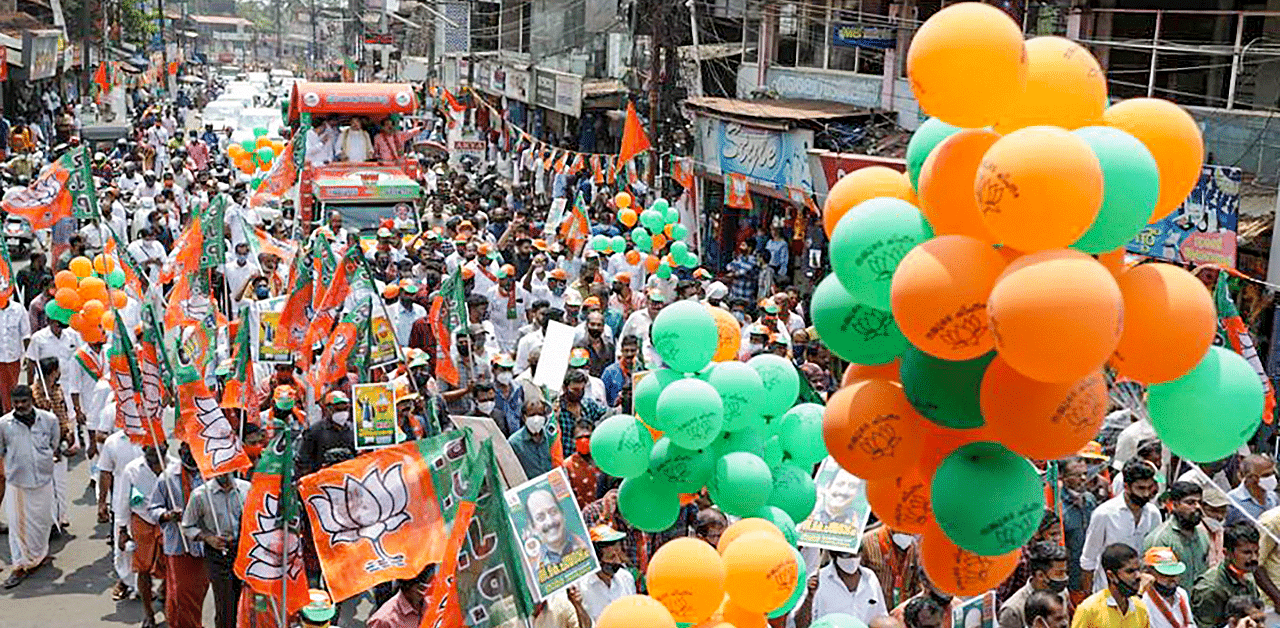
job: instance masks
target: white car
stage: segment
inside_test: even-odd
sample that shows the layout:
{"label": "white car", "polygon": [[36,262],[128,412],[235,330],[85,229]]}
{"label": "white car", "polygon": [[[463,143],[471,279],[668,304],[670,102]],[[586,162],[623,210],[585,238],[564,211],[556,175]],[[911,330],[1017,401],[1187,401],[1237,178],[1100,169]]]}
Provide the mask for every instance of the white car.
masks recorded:
{"label": "white car", "polygon": [[271,108],[245,108],[237,113],[233,118],[233,127],[232,142],[239,142],[256,139],[253,132],[255,128],[267,128],[267,137],[280,140],[283,123],[280,110]]}

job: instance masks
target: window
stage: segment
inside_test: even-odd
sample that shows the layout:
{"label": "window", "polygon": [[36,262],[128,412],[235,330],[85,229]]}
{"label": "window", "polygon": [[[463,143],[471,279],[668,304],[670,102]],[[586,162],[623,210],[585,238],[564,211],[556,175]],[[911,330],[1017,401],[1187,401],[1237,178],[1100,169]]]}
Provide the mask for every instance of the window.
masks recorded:
{"label": "window", "polygon": [[743,40],[744,46],[743,63],[754,63],[759,61],[759,36],[761,20],[757,17],[744,19]]}
{"label": "window", "polygon": [[[834,70],[852,71],[861,74],[879,75],[883,73],[884,51],[883,46],[893,45],[892,41],[896,35],[889,22],[886,5],[876,0],[832,0],[831,26],[825,33],[829,49],[827,67]],[[840,41],[836,36],[837,29],[852,29],[851,37],[863,39],[862,45],[855,45],[851,42]]]}

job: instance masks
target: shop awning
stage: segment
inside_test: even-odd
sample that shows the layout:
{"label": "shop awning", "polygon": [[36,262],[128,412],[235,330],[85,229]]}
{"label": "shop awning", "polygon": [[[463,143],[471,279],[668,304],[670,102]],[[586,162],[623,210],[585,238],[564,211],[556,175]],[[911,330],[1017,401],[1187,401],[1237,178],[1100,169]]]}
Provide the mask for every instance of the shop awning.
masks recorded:
{"label": "shop awning", "polygon": [[582,98],[590,98],[603,97],[619,93],[624,94],[628,92],[627,86],[619,80],[615,79],[584,79],[582,85]]}
{"label": "shop awning", "polygon": [[711,114],[765,121],[813,121],[863,117],[871,115],[872,111],[868,109],[830,101],[793,99],[749,100],[712,97],[695,97],[684,100],[685,106]]}
{"label": "shop awning", "polygon": [[247,19],[236,16],[210,15],[189,15],[188,19],[199,24],[225,26],[236,26],[249,27],[253,26],[253,22]]}

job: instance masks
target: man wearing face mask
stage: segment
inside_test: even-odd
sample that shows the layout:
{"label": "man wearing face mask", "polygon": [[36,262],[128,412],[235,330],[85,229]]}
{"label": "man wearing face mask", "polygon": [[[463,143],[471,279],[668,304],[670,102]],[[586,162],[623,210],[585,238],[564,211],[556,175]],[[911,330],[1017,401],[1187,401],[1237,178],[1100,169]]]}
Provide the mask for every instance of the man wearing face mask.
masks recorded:
{"label": "man wearing face mask", "polygon": [[1190,609],[1190,600],[1187,591],[1179,584],[1180,578],[1187,570],[1187,566],[1178,560],[1178,556],[1171,547],[1150,547],[1144,555],[1143,561],[1146,566],[1148,574],[1154,579],[1151,585],[1141,597],[1151,620],[1151,628],[1191,628],[1195,626],[1194,619]]}
{"label": "man wearing face mask", "polygon": [[231,295],[240,295],[242,291],[249,282],[252,277],[261,274],[261,269],[256,260],[251,259],[248,241],[243,241],[236,244],[234,248],[234,257],[223,264],[223,273]]}
{"label": "man wearing face mask", "polygon": [[583,348],[587,351],[589,358],[588,371],[594,377],[601,377],[605,369],[614,362],[615,350],[615,344],[605,323],[603,315],[597,312],[589,314],[581,328],[585,333],[579,338],[575,333],[575,345]]}
{"label": "man wearing face mask", "polygon": [[313,424],[304,431],[299,446],[296,464],[297,477],[323,469],[326,452],[335,449],[346,449],[354,456],[354,438],[350,415],[350,400],[344,392],[336,390],[328,393],[325,397],[322,411],[323,419]]}
{"label": "man wearing face mask", "polygon": [[1158,489],[1155,479],[1155,469],[1145,461],[1134,459],[1125,464],[1123,471],[1124,492],[1098,506],[1092,514],[1081,555],[1082,587],[1084,591],[1101,591],[1107,587],[1105,571],[1099,561],[1104,549],[1113,544],[1120,543],[1132,548],[1135,553],[1144,546],[1146,535],[1160,524],[1161,516],[1157,507],[1151,503]]}
{"label": "man wearing face mask", "polygon": [[1266,454],[1252,454],[1243,458],[1242,465],[1243,480],[1240,485],[1227,493],[1238,504],[1230,509],[1226,520],[1227,526],[1247,519],[1240,509],[1256,520],[1264,512],[1280,505],[1280,498],[1277,497],[1276,490],[1278,483],[1274,461]]}
{"label": "man wearing face mask", "polygon": [[563,466],[567,473],[576,499],[580,507],[584,507],[594,501],[596,497],[600,471],[592,458],[590,444],[592,425],[585,423],[578,423],[574,429],[574,451],[564,459]]}
{"label": "man wearing face mask", "polygon": [[1196,622],[1200,626],[1222,626],[1226,620],[1226,604],[1232,597],[1243,595],[1258,597],[1260,593],[1253,575],[1259,565],[1259,532],[1251,523],[1243,522],[1226,526],[1224,533],[1225,561],[1207,571],[1197,580],[1190,594],[1191,606]]}
{"label": "man wearing face mask", "polygon": [[[875,573],[882,587],[883,597],[891,609],[900,605],[920,587],[920,582],[917,576],[920,571],[919,562],[919,549],[916,537],[911,534],[894,531],[886,526],[880,525],[863,534],[860,551],[863,565]],[[833,483],[833,487],[842,480]]]}
{"label": "man wearing face mask", "polygon": [[397,342],[402,345],[408,345],[412,328],[417,321],[426,317],[427,312],[424,307],[415,301],[420,290],[415,283],[407,283],[400,286],[399,299],[399,304],[389,308]]}
{"label": "man wearing face mask", "polygon": [[545,338],[545,333],[551,318],[549,314],[550,306],[546,300],[540,299],[533,302],[529,309],[532,314],[532,321],[527,328],[522,328],[522,335],[517,343],[516,358],[515,356],[517,370],[523,370],[532,366],[529,359],[530,352],[536,347],[541,347]]}
{"label": "man wearing face mask", "polygon": [[1076,457],[1060,463],[1062,492],[1062,517],[1064,540],[1068,555],[1068,571],[1071,591],[1082,591],[1081,578],[1080,557],[1091,516],[1097,505],[1096,497],[1087,489],[1088,465],[1084,458]]}
{"label": "man wearing face mask", "polygon": [[875,618],[888,613],[880,584],[874,572],[862,566],[859,555],[832,550],[830,562],[809,577],[801,602],[792,615],[795,628],[809,628],[811,623],[829,614],[842,613],[855,617],[865,624]]}
{"label": "man wearing face mask", "polygon": [[1069,606],[1070,602],[1066,592],[1068,581],[1066,569],[1067,551],[1061,546],[1046,542],[1039,542],[1027,549],[1028,561],[1031,574],[1025,585],[1019,589],[1004,601],[999,610],[998,623],[999,628],[1026,628],[1024,613],[1026,601],[1033,592],[1046,591],[1058,596],[1062,604]]}
{"label": "man wearing face mask", "polygon": [[1169,547],[1181,560],[1184,568],[1179,577],[1179,585],[1188,590],[1194,585],[1195,581],[1208,567],[1208,557],[1210,542],[1208,532],[1199,524],[1203,521],[1202,505],[1203,489],[1196,483],[1177,481],[1171,484],[1165,495],[1166,510],[1172,515],[1146,537],[1144,547],[1148,549],[1155,547]]}
{"label": "man wearing face mask", "polygon": [[527,476],[533,478],[552,470],[555,466],[557,457],[553,452],[553,448],[559,450],[559,458],[563,458],[563,449],[559,447],[559,429],[555,422],[548,420],[546,403],[537,398],[526,401],[524,408],[524,425],[509,437],[508,441]]}
{"label": "man wearing face mask", "polygon": [[[1142,564],[1137,551],[1127,544],[1115,543],[1106,547],[1100,558],[1101,566],[1105,573],[1107,586],[1088,597],[1077,609],[1072,624],[1072,628],[1146,628],[1150,625],[1146,607],[1138,596],[1142,586]],[[1205,624],[1209,626],[1216,626],[1221,624]]]}
{"label": "man wearing face mask", "polygon": [[1026,625],[1032,628],[1069,628],[1070,616],[1068,609],[1057,595],[1046,592],[1034,592],[1028,599],[1025,605],[1025,613]]}
{"label": "man wearing face mask", "polygon": [[600,524],[589,529],[589,536],[600,562],[600,570],[586,577],[579,587],[583,604],[593,623],[597,621],[605,608],[614,601],[620,598],[637,593],[635,578],[626,568],[626,556],[621,543],[626,535],[606,524]]}

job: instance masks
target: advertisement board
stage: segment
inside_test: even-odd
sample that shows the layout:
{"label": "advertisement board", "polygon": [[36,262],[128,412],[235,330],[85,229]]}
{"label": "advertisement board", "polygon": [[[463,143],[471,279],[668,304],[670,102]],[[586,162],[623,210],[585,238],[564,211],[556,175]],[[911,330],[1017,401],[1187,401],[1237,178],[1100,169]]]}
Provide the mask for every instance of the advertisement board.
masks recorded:
{"label": "advertisement board", "polygon": [[1199,181],[1184,203],[1168,216],[1148,225],[1125,247],[1127,251],[1176,263],[1217,265],[1228,268],[1236,268],[1237,235],[1242,171],[1236,167],[1204,165]]}
{"label": "advertisement board", "polygon": [[59,39],[62,33],[58,30],[28,30],[23,33],[22,63],[27,72],[27,80],[37,80],[53,77],[57,72],[59,57]]}

